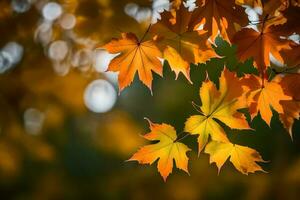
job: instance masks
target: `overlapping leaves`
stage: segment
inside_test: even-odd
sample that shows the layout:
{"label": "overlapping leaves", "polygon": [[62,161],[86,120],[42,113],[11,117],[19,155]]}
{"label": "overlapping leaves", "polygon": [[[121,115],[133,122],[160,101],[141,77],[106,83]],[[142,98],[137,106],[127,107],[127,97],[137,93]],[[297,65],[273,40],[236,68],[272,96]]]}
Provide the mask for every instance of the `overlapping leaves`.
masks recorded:
{"label": "overlapping leaves", "polygon": [[[119,89],[123,89],[131,83],[137,71],[141,81],[151,89],[152,81],[152,70],[162,76],[163,65],[159,62],[159,58],[166,60],[177,77],[181,72],[190,82],[190,64],[196,64],[198,68],[204,71],[207,76],[199,91],[201,105],[196,108],[199,114],[191,116],[186,122],[184,131],[186,135],[182,137],[177,136],[174,128],[165,124],[159,125],[150,123],[151,132],[145,135],[146,139],[159,142],[141,148],[130,160],[136,160],[143,164],[151,164],[158,159],[158,169],[165,180],[172,171],[174,159],[177,167],[187,172],[188,158],[185,153],[190,149],[180,141],[190,135],[198,135],[198,153],[204,152],[210,155],[210,163],[216,163],[219,170],[228,159],[239,172],[246,174],[263,170],[258,163],[264,161],[259,153],[254,149],[230,142],[225,131],[225,127],[238,130],[251,129],[248,123],[258,114],[270,127],[274,112],[279,113],[280,120],[291,136],[294,122],[300,115],[299,92],[300,79],[298,71],[299,65],[299,42],[290,40],[290,34],[299,34],[299,7],[298,1],[280,0],[235,0],[230,1],[208,0],[197,0],[195,9],[191,10],[186,7],[185,1],[177,0],[173,2],[173,8],[162,13],[160,21],[154,25],[144,34],[151,38],[146,40],[144,36],[140,41],[133,33],[123,33],[121,39],[114,39],[104,47],[111,53],[120,53],[110,64],[108,70],[120,72],[119,79]],[[246,7],[262,11],[257,13],[258,21],[248,22],[244,9]],[[250,121],[247,121],[243,114],[238,111],[243,108],[249,111]],[[268,72],[274,72],[272,77]]]}
{"label": "overlapping leaves", "polygon": [[218,122],[219,120],[231,128],[236,129],[250,129],[250,128],[244,116],[236,110],[246,107],[245,100],[241,96],[245,93],[245,89],[242,85],[240,79],[236,77],[233,73],[231,73],[226,70],[222,74],[220,80],[220,89],[218,90],[213,82],[209,81],[204,82],[200,90],[200,97],[202,105],[199,108],[200,115],[195,115],[190,117],[186,122],[185,127],[185,131],[191,134],[198,134],[199,154],[207,143],[210,135],[214,141],[224,142],[228,142],[225,132],[221,126]]}

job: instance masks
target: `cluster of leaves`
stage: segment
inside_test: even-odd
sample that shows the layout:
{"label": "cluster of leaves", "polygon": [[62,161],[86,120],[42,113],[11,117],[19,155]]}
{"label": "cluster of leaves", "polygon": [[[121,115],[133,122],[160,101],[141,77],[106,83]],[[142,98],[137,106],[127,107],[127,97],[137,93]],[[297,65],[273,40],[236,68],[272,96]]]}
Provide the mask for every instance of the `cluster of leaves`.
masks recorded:
{"label": "cluster of leaves", "polygon": [[[134,154],[130,160],[135,160],[142,164],[151,164],[158,159],[158,170],[165,180],[172,171],[174,159],[178,168],[188,172],[188,161],[187,152],[191,150],[180,141],[188,135],[198,135],[198,150],[199,154],[203,151],[210,155],[210,163],[216,163],[219,171],[228,158],[237,170],[244,174],[252,173],[256,171],[264,171],[257,163],[265,161],[255,149],[231,143],[221,125],[225,125],[232,129],[244,130],[251,129],[241,109],[248,109],[252,119],[260,114],[261,118],[270,126],[274,110],[278,113],[284,126],[292,137],[292,128],[295,119],[299,119],[300,107],[300,75],[295,71],[300,63],[299,54],[299,45],[287,38],[294,33],[299,33],[299,2],[295,0],[231,0],[227,1],[215,0],[196,0],[197,7],[192,11],[186,8],[186,3],[179,0],[174,0],[171,9],[162,13],[160,22],[150,25],[144,36],[140,40],[132,33],[123,33],[121,38],[115,39],[102,47],[111,53],[120,54],[110,62],[108,70],[119,72],[119,87],[120,91],[131,84],[137,71],[140,80],[151,90],[152,80],[152,71],[162,76],[163,64],[159,58],[164,59],[175,73],[177,78],[181,72],[190,83],[190,65],[195,64],[206,71],[207,76],[199,91],[201,106],[194,105],[199,114],[192,116],[186,120],[184,134],[177,134],[174,128],[167,124],[155,124],[149,121],[151,132],[143,136],[148,140],[158,142],[144,147]],[[251,7],[261,11],[260,20],[256,22],[249,22],[244,7]],[[279,70],[271,65],[270,54],[279,62],[286,65]],[[230,52],[222,50],[230,47]]]}

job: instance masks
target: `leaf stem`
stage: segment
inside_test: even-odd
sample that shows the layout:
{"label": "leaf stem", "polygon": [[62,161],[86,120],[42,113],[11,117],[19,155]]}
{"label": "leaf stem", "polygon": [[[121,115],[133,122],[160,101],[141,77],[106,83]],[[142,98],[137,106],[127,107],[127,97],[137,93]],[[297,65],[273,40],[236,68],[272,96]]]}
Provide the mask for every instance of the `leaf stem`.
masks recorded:
{"label": "leaf stem", "polygon": [[152,25],[151,23],[150,23],[146,31],[143,36],[139,42],[139,44],[142,43],[146,36],[148,32],[149,32]]}
{"label": "leaf stem", "polygon": [[[189,136],[191,136],[191,134],[187,133],[182,137],[177,137],[178,138],[174,141],[175,142],[173,143],[178,142],[184,139]],[[181,134],[177,135],[179,136]],[[181,132],[184,133],[186,132]]]}
{"label": "leaf stem", "polygon": [[201,110],[200,106],[195,103],[194,102],[193,100],[191,103],[195,110],[201,114],[201,115],[205,116],[203,112]]}

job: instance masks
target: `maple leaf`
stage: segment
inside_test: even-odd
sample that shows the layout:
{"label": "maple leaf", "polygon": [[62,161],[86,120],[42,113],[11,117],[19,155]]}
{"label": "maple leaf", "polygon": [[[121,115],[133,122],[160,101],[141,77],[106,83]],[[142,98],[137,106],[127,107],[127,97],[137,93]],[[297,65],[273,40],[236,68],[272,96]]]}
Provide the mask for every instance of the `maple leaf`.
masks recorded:
{"label": "maple leaf", "polygon": [[289,95],[294,99],[290,100],[286,100],[280,101],[280,105],[281,104],[283,108],[283,113],[279,114],[280,119],[284,126],[287,130],[291,137],[292,139],[292,129],[294,122],[295,118],[299,120],[300,116],[300,92],[299,94],[300,88],[300,74],[289,74],[284,76],[281,82],[281,84],[285,93]]}
{"label": "maple leaf", "polygon": [[282,105],[283,109],[283,114],[282,112],[279,116],[282,123],[284,127],[288,132],[291,138],[293,138],[292,128],[293,128],[294,121],[295,119],[299,120],[300,118],[300,102],[298,101],[281,101],[280,104]]}
{"label": "maple leaf", "polygon": [[224,142],[228,142],[228,140],[224,130],[218,123],[216,119],[222,122],[229,127],[235,129],[250,129],[250,128],[244,116],[236,110],[246,107],[246,102],[243,96],[245,92],[245,88],[241,84],[240,79],[236,77],[234,73],[228,72],[226,69],[222,74],[220,78],[220,87],[219,91],[214,84],[210,81],[205,81],[200,89],[200,98],[202,102],[202,106],[200,108],[201,115],[192,116],[186,121],[185,126],[185,131],[191,134],[199,135],[198,140],[198,153],[200,153],[206,144],[210,135],[213,141],[217,141]]}
{"label": "maple leaf", "polygon": [[245,28],[238,32],[234,37],[232,42],[237,45],[237,56],[242,62],[250,58],[253,58],[255,67],[257,67],[260,73],[265,77],[266,75],[265,71],[270,65],[270,54],[272,54],[275,59],[280,62],[285,63],[280,53],[281,50],[286,49],[291,49],[289,40],[281,39],[279,34],[278,36],[275,30],[273,32],[274,26],[264,26],[260,32],[255,31],[254,29],[249,28]]}
{"label": "maple leaf", "polygon": [[254,64],[259,70],[262,76],[267,77],[265,71],[270,65],[270,57],[271,55],[278,61],[283,64],[284,60],[282,56],[284,53],[280,51],[291,50],[291,42],[286,38],[288,37],[287,30],[289,30],[287,24],[287,18],[282,14],[287,12],[286,11],[289,6],[289,1],[287,0],[237,0],[238,4],[245,3],[253,7],[260,7],[262,11],[260,15],[260,20],[255,22],[251,22],[252,26],[256,25],[257,31],[253,29],[249,28],[243,29],[235,35],[232,42],[238,45],[238,52],[237,56],[242,61],[250,58],[254,58]]}
{"label": "maple leaf", "polygon": [[176,80],[180,72],[191,82],[190,77],[190,63],[197,63],[204,62],[210,58],[215,56],[215,54],[207,40],[207,35],[203,32],[194,31],[192,27],[188,25],[190,21],[192,13],[186,9],[182,3],[179,9],[174,12],[164,12],[161,16],[161,20],[152,27],[151,30],[158,42],[160,48],[162,49],[164,58],[167,60],[171,68],[176,74]]}
{"label": "maple leaf", "polygon": [[253,173],[257,171],[261,171],[266,172],[256,163],[259,162],[265,162],[257,151],[251,148],[239,145],[233,144],[229,142],[225,143],[213,141],[207,145],[204,152],[210,155],[210,163],[216,163],[219,173],[221,168],[229,157],[230,157],[230,161],[234,166],[237,170],[244,174],[248,175],[248,173]]}
{"label": "maple leaf", "polygon": [[244,11],[242,7],[235,4],[235,0],[226,0],[228,1],[220,0],[197,0],[198,7],[196,8],[192,17],[191,25],[198,29],[203,26],[203,29],[207,31],[212,40],[214,41],[219,32],[223,38],[230,41],[233,36],[239,29],[239,27],[247,25],[248,21],[247,16]]}
{"label": "maple leaf", "polygon": [[[287,19],[287,22],[283,24],[276,27],[276,30],[278,34],[287,38],[294,34],[299,34],[300,32],[300,19],[299,21],[300,15],[300,2],[292,1],[288,3],[288,7],[286,10],[282,11],[283,16]],[[291,41],[290,43],[291,49],[287,50],[283,50],[282,54],[283,54],[285,62],[286,63],[288,67],[293,66],[299,65],[300,63],[300,55],[299,53],[300,49],[300,45],[296,43]]]}
{"label": "maple leaf", "polygon": [[152,71],[162,76],[162,62],[157,58],[162,57],[161,51],[155,45],[154,41],[150,40],[144,42],[140,40],[132,33],[122,33],[122,37],[119,39],[113,38],[110,42],[103,46],[109,53],[116,54],[121,53],[111,61],[108,67],[108,71],[119,72],[118,80],[119,82],[119,90],[122,91],[126,87],[131,84],[134,78],[136,72],[138,72],[139,77],[142,82],[151,90],[152,82],[153,78]]}
{"label": "maple leaf", "polygon": [[157,160],[158,160],[157,168],[159,172],[165,181],[169,175],[172,171],[173,167],[173,161],[175,159],[176,167],[188,173],[188,158],[186,154],[190,150],[184,143],[177,142],[177,137],[175,129],[171,126],[167,124],[157,124],[153,123],[148,120],[151,129],[150,133],[145,134],[144,138],[151,141],[158,141],[157,143],[149,145],[143,147],[128,160],[131,161],[137,161],[141,164],[151,164]]}
{"label": "maple leaf", "polygon": [[249,111],[252,119],[260,113],[262,119],[270,126],[271,121],[272,117],[272,112],[271,107],[281,115],[284,111],[282,106],[279,101],[291,100],[291,97],[285,94],[282,87],[280,83],[281,81],[281,76],[276,76],[272,81],[268,81],[257,76],[252,75],[244,78],[245,85],[247,85],[251,88],[249,92],[248,101],[249,107]]}

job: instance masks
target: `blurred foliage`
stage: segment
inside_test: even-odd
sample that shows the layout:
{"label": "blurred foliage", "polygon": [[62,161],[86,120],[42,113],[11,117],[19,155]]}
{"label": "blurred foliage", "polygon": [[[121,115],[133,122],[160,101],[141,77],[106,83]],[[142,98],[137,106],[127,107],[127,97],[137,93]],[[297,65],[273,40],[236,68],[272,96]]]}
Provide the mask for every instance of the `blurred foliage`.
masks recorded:
{"label": "blurred foliage", "polygon": [[[41,16],[35,7],[24,13],[17,13],[13,11],[9,0],[0,0],[0,47],[4,46],[7,41],[16,41],[23,45],[25,50],[23,59],[17,66],[4,74],[0,74],[0,187],[1,199],[168,199],[180,200],[215,199],[298,199],[300,194],[300,125],[299,120],[294,127],[294,141],[291,140],[277,117],[272,120],[271,129],[257,117],[250,125],[260,131],[241,131],[226,130],[233,141],[254,147],[260,151],[265,160],[273,160],[264,164],[264,169],[271,172],[244,176],[233,170],[231,165],[227,164],[218,176],[216,167],[208,165],[208,155],[191,155],[190,176],[178,171],[165,184],[156,171],[155,167],[147,167],[125,162],[135,150],[144,143],[139,135],[147,132],[147,123],[141,119],[144,117],[171,124],[178,130],[182,130],[185,119],[196,112],[191,104],[194,100],[197,104],[199,86],[205,77],[203,67],[191,66],[193,86],[181,75],[176,82],[174,76],[168,67],[164,68],[165,79],[155,75],[153,88],[154,96],[138,81],[120,95],[116,107],[106,114],[93,114],[84,107],[83,96],[84,90],[91,81],[97,79],[106,79],[103,75],[92,70],[86,74],[74,67],[66,76],[60,76],[55,73],[43,47],[34,41],[34,33]],[[130,0],[59,0],[64,9],[76,16],[77,22],[74,31],[79,37],[99,41],[101,45],[120,31],[134,31],[141,35],[148,25],[138,23],[124,13],[124,7]],[[36,108],[45,114],[42,130],[37,134],[29,134],[24,125],[24,112],[29,108]],[[221,41],[217,48],[229,54],[234,51]],[[64,33],[54,27],[54,39],[65,37]],[[141,5],[150,6],[151,2],[144,0],[134,0]],[[197,148],[190,138],[186,138],[192,148]],[[237,63],[237,61],[227,60],[223,62]],[[79,45],[75,48],[83,48]]]}

